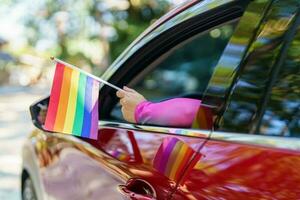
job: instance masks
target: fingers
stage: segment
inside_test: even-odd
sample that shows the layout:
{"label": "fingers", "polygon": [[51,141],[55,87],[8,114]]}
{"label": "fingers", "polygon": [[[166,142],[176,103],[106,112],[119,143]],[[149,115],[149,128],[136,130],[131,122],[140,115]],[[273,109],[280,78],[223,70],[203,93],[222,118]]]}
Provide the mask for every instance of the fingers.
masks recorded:
{"label": "fingers", "polygon": [[130,94],[135,93],[137,93],[135,90],[125,86],[124,85],[123,90],[119,90],[116,92],[116,96],[120,98],[124,98],[126,96],[130,96]]}
{"label": "fingers", "polygon": [[125,97],[126,93],[124,91],[120,90],[119,89],[116,93],[116,96],[120,98],[121,98]]}
{"label": "fingers", "polygon": [[120,100],[120,103],[123,107],[126,103],[126,100],[127,99],[123,98]]}
{"label": "fingers", "polygon": [[135,90],[130,88],[126,86],[124,86],[123,89],[128,92],[132,92],[136,93],[136,91]]}

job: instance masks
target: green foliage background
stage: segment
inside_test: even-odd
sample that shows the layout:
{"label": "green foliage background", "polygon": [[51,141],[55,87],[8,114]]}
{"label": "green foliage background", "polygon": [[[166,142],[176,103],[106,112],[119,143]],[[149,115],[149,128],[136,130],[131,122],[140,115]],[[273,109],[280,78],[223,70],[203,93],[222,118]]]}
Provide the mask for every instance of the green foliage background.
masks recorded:
{"label": "green foliage background", "polygon": [[[101,72],[152,22],[165,13],[171,6],[170,2],[162,0],[116,0],[110,1],[88,0],[84,1],[66,0],[55,1],[53,0],[46,0],[36,2],[28,6],[30,11],[22,19],[22,23],[26,26],[25,36],[28,43],[28,47],[33,49],[42,48],[45,52],[75,64],[82,65],[88,65],[93,68],[98,67]],[[15,2],[11,1],[12,5]]]}

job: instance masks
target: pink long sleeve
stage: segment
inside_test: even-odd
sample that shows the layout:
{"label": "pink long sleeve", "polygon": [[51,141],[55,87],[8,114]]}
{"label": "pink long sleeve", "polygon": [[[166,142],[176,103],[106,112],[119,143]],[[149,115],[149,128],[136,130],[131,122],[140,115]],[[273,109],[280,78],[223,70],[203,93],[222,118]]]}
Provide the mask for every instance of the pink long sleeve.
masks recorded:
{"label": "pink long sleeve", "polygon": [[197,113],[199,107],[201,103],[200,100],[185,98],[176,98],[168,100],[157,103],[153,103],[148,101],[141,102],[136,108],[135,111],[135,119],[137,123],[143,124],[162,125],[166,126],[185,127],[191,127],[194,118]]}

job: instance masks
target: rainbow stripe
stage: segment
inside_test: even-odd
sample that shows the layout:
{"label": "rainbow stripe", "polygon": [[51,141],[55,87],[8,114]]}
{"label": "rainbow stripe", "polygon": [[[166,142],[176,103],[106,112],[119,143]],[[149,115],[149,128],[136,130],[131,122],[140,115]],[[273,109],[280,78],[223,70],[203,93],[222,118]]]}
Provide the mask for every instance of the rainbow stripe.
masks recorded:
{"label": "rainbow stripe", "polygon": [[99,85],[98,81],[76,70],[66,66],[61,63],[57,62],[50,97],[45,124],[45,129],[49,131],[64,133],[92,139],[97,139],[98,125],[98,105]]}
{"label": "rainbow stripe", "polygon": [[196,155],[195,157],[199,160],[201,156],[201,155],[196,152],[188,145],[182,141],[175,137],[169,137],[164,139],[158,150],[154,159],[153,164],[154,168],[167,177],[172,180],[177,181],[181,179],[179,178],[183,178],[182,176],[187,169],[191,169],[194,167],[189,165],[192,163],[194,166],[197,162],[190,162],[193,160],[193,156]]}
{"label": "rainbow stripe", "polygon": [[207,130],[211,130],[213,127],[213,114],[211,108],[207,107],[201,104],[196,115],[193,121],[192,128],[199,129]]}
{"label": "rainbow stripe", "polygon": [[113,150],[115,151],[111,151],[110,154],[115,158],[116,158],[121,161],[127,162],[129,161],[131,157],[130,157],[129,153],[118,151],[120,150]]}

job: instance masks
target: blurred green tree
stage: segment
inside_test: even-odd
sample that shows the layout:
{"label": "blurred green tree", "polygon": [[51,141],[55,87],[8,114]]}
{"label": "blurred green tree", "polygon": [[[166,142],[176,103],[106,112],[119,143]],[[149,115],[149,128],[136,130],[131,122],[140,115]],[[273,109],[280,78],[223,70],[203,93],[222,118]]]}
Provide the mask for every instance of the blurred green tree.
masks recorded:
{"label": "blurred green tree", "polygon": [[26,36],[28,45],[38,50],[46,51],[51,55],[55,56],[79,66],[91,66],[94,70],[94,74],[100,74],[139,34],[153,21],[165,13],[171,6],[171,1],[163,0],[112,0],[108,1],[92,0],[83,1],[67,0],[56,1],[52,0],[45,0],[28,5],[28,10],[32,11],[26,14],[22,20],[26,28]]}

